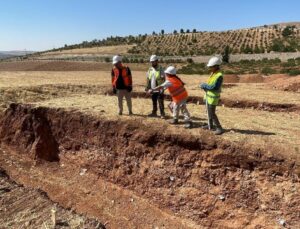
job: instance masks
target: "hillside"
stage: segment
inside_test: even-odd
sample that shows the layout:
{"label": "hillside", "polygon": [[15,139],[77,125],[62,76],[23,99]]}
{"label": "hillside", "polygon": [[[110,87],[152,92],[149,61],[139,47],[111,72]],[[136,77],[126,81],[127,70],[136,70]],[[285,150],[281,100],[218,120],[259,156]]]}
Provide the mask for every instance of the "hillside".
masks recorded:
{"label": "hillside", "polygon": [[[243,29],[214,32],[190,30],[181,30],[166,34],[163,29],[159,33],[155,32],[150,35],[144,34],[144,35],[120,37],[111,37],[101,40],[85,41],[79,44],[69,45],[65,45],[64,47],[46,52],[48,54],[55,52],[61,52],[70,54],[75,49],[75,53],[81,52],[78,50],[97,47],[111,47],[126,46],[126,49],[122,48],[122,54],[135,55],[143,56],[155,53],[164,56],[189,56],[210,55],[224,52],[227,45],[231,54],[267,53],[274,52],[295,52],[300,50],[300,22],[292,22],[290,23],[282,23]],[[110,54],[108,51],[104,54]]]}
{"label": "hillside", "polygon": [[[143,42],[129,51],[132,53],[156,53],[166,55],[190,56],[197,55],[210,55],[216,53],[220,53],[224,51],[226,46],[228,46],[232,54],[245,53],[263,53],[273,51],[293,52],[299,50],[300,50],[300,30],[299,26],[291,27],[286,27],[274,25],[273,26],[269,26],[246,29],[234,30],[219,32],[175,33],[172,34],[147,36]],[[287,33],[291,30],[291,34]]]}

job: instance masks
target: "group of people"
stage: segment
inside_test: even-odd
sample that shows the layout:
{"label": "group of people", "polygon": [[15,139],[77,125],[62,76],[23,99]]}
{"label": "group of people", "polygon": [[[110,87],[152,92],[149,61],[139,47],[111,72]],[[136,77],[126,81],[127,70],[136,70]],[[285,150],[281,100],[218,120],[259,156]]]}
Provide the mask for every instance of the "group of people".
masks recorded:
{"label": "group of people", "polygon": [[[146,77],[146,82],[145,92],[151,95],[152,101],[152,112],[147,116],[152,117],[157,117],[158,105],[160,112],[160,117],[166,119],[164,103],[164,91],[167,89],[171,97],[172,101],[169,107],[172,112],[172,117],[171,124],[178,124],[178,121],[180,110],[184,117],[185,128],[192,128],[193,124],[190,113],[187,108],[188,93],[184,85],[184,82],[177,76],[175,67],[171,66],[167,67],[165,71],[159,63],[159,58],[155,55],[151,55],[150,60],[151,66],[147,72]],[[199,87],[205,91],[204,99],[206,106],[208,118],[208,124],[202,127],[205,129],[213,130],[216,135],[224,134],[224,131],[216,114],[216,106],[218,105],[222,88],[223,80],[223,75],[220,68],[222,61],[220,57],[212,57],[208,62],[207,66],[211,74],[207,82],[199,85]],[[117,94],[119,111],[119,115],[123,115],[123,98],[125,97],[128,107],[129,115],[133,115],[131,94],[132,90],[132,75],[129,67],[123,65],[121,56],[118,55],[113,57],[113,67],[111,72],[113,92]]]}

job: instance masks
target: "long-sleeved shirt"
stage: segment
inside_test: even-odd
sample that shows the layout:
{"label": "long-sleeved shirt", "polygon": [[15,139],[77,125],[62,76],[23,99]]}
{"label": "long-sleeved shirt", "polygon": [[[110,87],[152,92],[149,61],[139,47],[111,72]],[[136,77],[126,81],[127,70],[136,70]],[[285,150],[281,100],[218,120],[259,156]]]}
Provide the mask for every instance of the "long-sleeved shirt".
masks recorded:
{"label": "long-sleeved shirt", "polygon": [[215,83],[216,84],[210,85],[206,84],[208,83],[203,83],[201,86],[202,89],[207,90],[217,90],[215,91],[219,90],[223,82],[223,77],[221,77],[223,76],[219,77]]}

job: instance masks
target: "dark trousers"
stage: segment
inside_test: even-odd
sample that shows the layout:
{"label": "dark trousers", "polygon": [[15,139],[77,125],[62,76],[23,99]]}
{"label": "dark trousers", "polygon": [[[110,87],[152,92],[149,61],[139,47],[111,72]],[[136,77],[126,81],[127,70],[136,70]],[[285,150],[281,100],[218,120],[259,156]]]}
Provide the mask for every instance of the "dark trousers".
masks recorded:
{"label": "dark trousers", "polygon": [[222,128],[222,127],[216,114],[216,105],[212,105],[208,104],[208,108],[209,122],[211,127],[213,127],[214,124],[217,128]]}
{"label": "dark trousers", "polygon": [[164,94],[162,93],[154,93],[152,94],[152,98],[153,106],[152,113],[157,113],[157,103],[159,103],[160,114],[163,115],[165,115],[164,108]]}

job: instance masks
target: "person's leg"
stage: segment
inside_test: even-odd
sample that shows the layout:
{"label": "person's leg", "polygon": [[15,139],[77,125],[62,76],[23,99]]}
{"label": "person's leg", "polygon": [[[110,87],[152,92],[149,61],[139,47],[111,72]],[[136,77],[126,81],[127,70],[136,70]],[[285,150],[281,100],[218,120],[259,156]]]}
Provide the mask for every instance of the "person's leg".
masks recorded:
{"label": "person's leg", "polygon": [[220,127],[221,127],[221,125],[216,114],[216,106],[214,105],[208,105],[209,107],[210,114],[210,118],[211,118],[213,123],[217,128]]}
{"label": "person's leg", "polygon": [[132,97],[131,99],[132,95],[131,97],[131,92],[129,92],[126,90],[124,90],[126,100],[129,114],[130,116],[132,113]]}
{"label": "person's leg", "polygon": [[165,116],[164,105],[164,95],[165,94],[162,93],[158,94],[158,100],[160,112],[161,116],[164,117]]}
{"label": "person's leg", "polygon": [[156,116],[157,114],[157,107],[158,93],[154,93],[151,95],[152,101],[152,106],[153,104],[152,113],[148,116]]}
{"label": "person's leg", "polygon": [[208,119],[208,124],[202,127],[205,129],[210,129],[208,128],[213,129],[214,129],[213,121],[212,117],[213,117],[214,110],[213,106],[208,104],[206,108],[207,109]]}
{"label": "person's leg", "polygon": [[223,133],[224,131],[216,114],[216,106],[214,105],[209,105],[211,112],[211,117],[213,122],[216,127],[216,129],[215,134],[219,135]]}
{"label": "person's leg", "polygon": [[180,108],[180,104],[177,104],[173,102],[172,106],[173,110],[172,114],[173,116],[173,121],[172,119],[171,124],[176,124],[178,123],[178,119]]}
{"label": "person's leg", "polygon": [[119,115],[122,115],[123,111],[123,104],[124,90],[117,90],[118,105],[119,111]]}
{"label": "person's leg", "polygon": [[186,101],[183,101],[180,105],[180,110],[184,117],[184,121],[190,121],[190,115],[188,109],[187,111]]}
{"label": "person's leg", "polygon": [[190,114],[187,108],[186,101],[181,104],[181,108],[180,108],[182,113],[184,117],[184,120],[186,124],[185,123],[185,128],[192,128],[192,123],[191,119]]}

